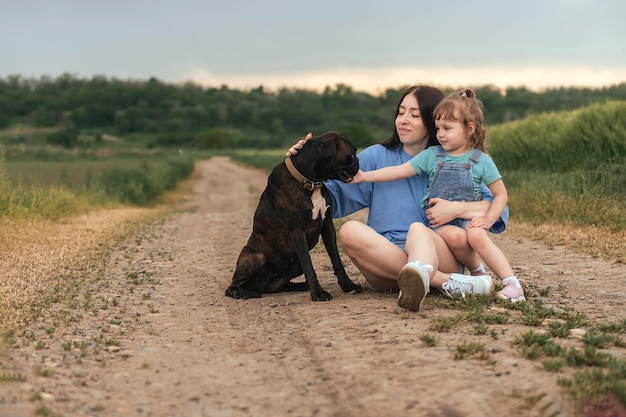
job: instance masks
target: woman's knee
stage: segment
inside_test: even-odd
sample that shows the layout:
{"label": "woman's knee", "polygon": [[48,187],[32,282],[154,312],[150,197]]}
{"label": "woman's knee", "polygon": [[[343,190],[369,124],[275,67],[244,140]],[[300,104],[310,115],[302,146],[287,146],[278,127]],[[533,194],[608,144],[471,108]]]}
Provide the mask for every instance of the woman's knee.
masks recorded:
{"label": "woman's knee", "polygon": [[339,240],[344,247],[357,245],[363,233],[363,227],[366,226],[362,223],[354,220],[349,220],[340,227],[338,232],[338,236]]}
{"label": "woman's knee", "polygon": [[431,230],[430,229],[422,223],[418,222],[413,222],[409,227],[408,234],[418,234],[427,233]]}

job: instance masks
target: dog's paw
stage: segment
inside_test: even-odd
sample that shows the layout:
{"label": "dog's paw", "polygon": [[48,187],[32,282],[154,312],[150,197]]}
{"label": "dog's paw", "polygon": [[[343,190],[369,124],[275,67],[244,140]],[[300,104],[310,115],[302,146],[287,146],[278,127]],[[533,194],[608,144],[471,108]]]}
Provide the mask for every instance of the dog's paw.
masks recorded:
{"label": "dog's paw", "polygon": [[349,281],[351,282],[344,283],[340,285],[342,289],[345,293],[352,294],[361,293],[363,290],[360,284],[356,283]]}
{"label": "dog's paw", "polygon": [[253,291],[246,290],[241,288],[229,286],[225,291],[225,295],[237,299],[262,298],[261,297],[261,293]]}
{"label": "dog's paw", "polygon": [[328,292],[320,288],[320,289],[316,291],[312,291],[311,294],[312,301],[328,301],[332,300],[332,295]]}

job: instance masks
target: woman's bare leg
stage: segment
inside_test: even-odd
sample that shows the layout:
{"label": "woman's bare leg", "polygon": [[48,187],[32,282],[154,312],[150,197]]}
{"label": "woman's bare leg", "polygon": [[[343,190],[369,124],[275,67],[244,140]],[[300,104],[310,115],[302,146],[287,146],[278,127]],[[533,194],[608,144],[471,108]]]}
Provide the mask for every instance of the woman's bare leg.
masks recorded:
{"label": "woman's bare leg", "polygon": [[413,223],[410,227],[407,236],[407,241],[406,248],[410,262],[419,260],[423,264],[428,264],[432,265],[436,272],[431,277],[429,286],[441,289],[443,283],[448,281],[450,273],[459,273],[459,264],[443,239],[432,230],[420,223]]}
{"label": "woman's bare leg", "polygon": [[373,289],[381,291],[397,289],[397,276],[402,267],[407,263],[407,253],[392,243],[369,226],[359,221],[351,220],[341,226],[338,235],[340,241],[346,253]]}
{"label": "woman's bare leg", "polygon": [[373,289],[381,291],[398,289],[397,278],[400,271],[408,262],[419,260],[424,264],[431,264],[436,272],[430,276],[430,287],[441,289],[443,284],[449,280],[449,273],[459,273],[459,264],[443,239],[432,230],[420,223],[411,224],[407,235],[406,252],[402,250],[382,236],[369,226],[359,221],[350,220],[340,227],[338,237],[346,253]]}

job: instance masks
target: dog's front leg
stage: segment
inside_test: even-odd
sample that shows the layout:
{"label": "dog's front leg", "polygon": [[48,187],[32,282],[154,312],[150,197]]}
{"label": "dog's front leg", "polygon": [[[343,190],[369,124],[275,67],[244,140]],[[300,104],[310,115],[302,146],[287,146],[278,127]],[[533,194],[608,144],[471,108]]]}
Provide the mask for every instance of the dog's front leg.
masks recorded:
{"label": "dog's front leg", "polygon": [[290,230],[290,235],[300,263],[311,294],[312,301],[329,301],[332,299],[332,295],[323,289],[319,283],[318,279],[311,260],[305,233],[300,229]]}
{"label": "dog's front leg", "polygon": [[336,231],[332,219],[326,219],[321,233],[323,242],[332,264],[335,276],[337,277],[339,285],[345,293],[358,293],[362,292],[362,288],[358,283],[354,283],[348,276],[340,257],[337,245],[336,236]]}

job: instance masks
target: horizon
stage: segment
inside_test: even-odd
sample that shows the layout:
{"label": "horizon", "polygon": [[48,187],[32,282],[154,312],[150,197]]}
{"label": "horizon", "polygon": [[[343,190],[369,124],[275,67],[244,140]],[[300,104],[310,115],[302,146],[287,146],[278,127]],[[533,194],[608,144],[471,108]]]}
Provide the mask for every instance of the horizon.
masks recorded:
{"label": "horizon", "polygon": [[[233,90],[248,91],[262,87],[265,92],[277,92],[284,88],[288,89],[305,90],[321,93],[328,88],[333,89],[341,85],[347,86],[354,91],[379,96],[389,89],[399,89],[409,85],[418,84],[432,85],[441,89],[458,89],[466,87],[481,87],[492,86],[504,94],[506,90],[522,88],[539,93],[549,90],[564,88],[591,89],[606,89],[626,83],[626,76],[622,77],[621,69],[604,69],[599,70],[588,67],[582,67],[571,69],[554,67],[549,69],[537,67],[528,67],[517,73],[495,66],[488,68],[477,68],[465,70],[462,77],[456,77],[457,82],[452,82],[458,70],[450,68],[442,68],[429,70],[406,68],[385,68],[370,70],[361,70],[344,67],[334,71],[316,72],[296,72],[288,74],[273,73],[262,75],[247,74],[227,76],[219,76],[203,70],[192,70],[185,76],[174,79],[156,76],[134,77],[121,77],[117,75],[95,74],[88,76],[67,71],[56,75],[45,74],[39,75],[10,74],[0,79],[7,80],[15,75],[21,79],[40,81],[46,79],[55,80],[67,75],[73,78],[87,80],[102,77],[106,79],[133,82],[145,82],[152,78],[166,84],[181,86],[190,83],[205,89],[226,87]],[[576,77],[570,81],[563,81],[564,70]],[[390,80],[383,84],[380,79]],[[413,80],[408,83],[402,80]]]}

